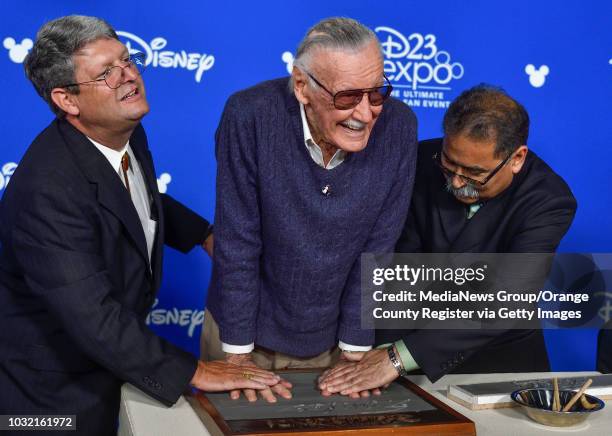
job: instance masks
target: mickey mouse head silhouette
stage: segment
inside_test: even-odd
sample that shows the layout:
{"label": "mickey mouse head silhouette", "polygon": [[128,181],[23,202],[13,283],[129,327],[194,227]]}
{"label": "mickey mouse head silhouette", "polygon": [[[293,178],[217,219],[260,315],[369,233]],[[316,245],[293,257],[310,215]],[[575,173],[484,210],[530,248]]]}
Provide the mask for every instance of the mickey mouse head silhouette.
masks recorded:
{"label": "mickey mouse head silhouette", "polygon": [[172,178],[170,174],[168,173],[162,173],[157,180],[157,183],[159,192],[163,194],[167,192],[167,187],[170,182],[171,182]]}
{"label": "mickey mouse head silhouette", "polygon": [[13,162],[8,162],[3,165],[0,172],[0,190],[5,188],[8,184],[12,175],[17,167],[17,164]]}
{"label": "mickey mouse head silhouette", "polygon": [[525,67],[525,71],[529,76],[529,81],[532,86],[536,88],[542,87],[545,83],[546,77],[549,73],[549,67],[546,65],[542,65],[537,70],[533,64],[529,64]]}
{"label": "mickey mouse head silhouette", "polygon": [[286,63],[286,68],[288,73],[291,74],[293,69],[294,57],[292,53],[288,51],[284,52],[283,52],[281,57],[283,62]]}
{"label": "mickey mouse head silhouette", "polygon": [[33,46],[33,41],[27,37],[23,39],[20,44],[17,44],[14,38],[8,37],[3,40],[3,44],[5,48],[9,50],[9,57],[13,62],[18,63],[23,63],[24,60],[29,51]]}

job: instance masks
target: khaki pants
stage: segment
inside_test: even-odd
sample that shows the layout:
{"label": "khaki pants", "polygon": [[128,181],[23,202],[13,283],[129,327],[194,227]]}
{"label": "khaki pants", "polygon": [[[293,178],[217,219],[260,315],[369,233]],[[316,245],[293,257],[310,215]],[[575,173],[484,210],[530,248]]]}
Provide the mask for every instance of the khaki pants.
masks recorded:
{"label": "khaki pants", "polygon": [[[316,356],[308,358],[297,357],[256,346],[252,354],[255,364],[261,368],[269,370],[277,370],[291,368],[325,368],[333,366],[338,360],[341,353],[337,346]],[[208,361],[225,359],[225,354],[222,350],[218,326],[210,312],[206,308],[204,318],[204,324],[201,337],[201,360]]]}

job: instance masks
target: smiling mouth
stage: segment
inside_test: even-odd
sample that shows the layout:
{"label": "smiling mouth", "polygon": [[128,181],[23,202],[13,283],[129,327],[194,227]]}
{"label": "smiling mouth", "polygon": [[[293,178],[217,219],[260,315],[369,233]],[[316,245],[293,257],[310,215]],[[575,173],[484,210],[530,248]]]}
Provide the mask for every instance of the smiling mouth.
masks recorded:
{"label": "smiling mouth", "polygon": [[133,98],[139,94],[138,88],[135,88],[135,89],[121,98],[121,101],[125,101],[130,99]]}
{"label": "smiling mouth", "polygon": [[347,122],[343,122],[339,124],[346,129],[353,132],[361,132],[365,129],[366,125],[362,123]]}

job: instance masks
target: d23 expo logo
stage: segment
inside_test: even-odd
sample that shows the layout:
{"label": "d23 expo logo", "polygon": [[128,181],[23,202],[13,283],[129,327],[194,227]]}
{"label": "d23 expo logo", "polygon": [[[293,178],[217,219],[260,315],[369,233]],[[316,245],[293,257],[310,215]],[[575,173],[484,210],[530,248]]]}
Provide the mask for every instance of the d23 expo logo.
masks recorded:
{"label": "d23 expo logo", "polygon": [[130,53],[139,52],[143,52],[146,56],[145,66],[150,67],[171,68],[175,69],[180,68],[195,72],[195,82],[200,83],[204,72],[210,70],[213,66],[215,62],[215,57],[210,54],[195,52],[164,50],[168,43],[166,39],[162,37],[158,37],[154,38],[148,43],[138,36],[128,32],[122,31],[117,31],[117,34],[128,49]]}
{"label": "d23 expo logo", "polygon": [[446,97],[446,93],[451,90],[451,82],[463,77],[464,73],[463,65],[458,62],[452,62],[451,56],[447,51],[439,50],[435,34],[428,34],[412,33],[407,37],[395,29],[379,25],[375,30],[381,42],[384,56],[384,71],[394,88],[393,96],[400,99],[412,107],[435,108],[445,109],[449,106],[451,99]]}

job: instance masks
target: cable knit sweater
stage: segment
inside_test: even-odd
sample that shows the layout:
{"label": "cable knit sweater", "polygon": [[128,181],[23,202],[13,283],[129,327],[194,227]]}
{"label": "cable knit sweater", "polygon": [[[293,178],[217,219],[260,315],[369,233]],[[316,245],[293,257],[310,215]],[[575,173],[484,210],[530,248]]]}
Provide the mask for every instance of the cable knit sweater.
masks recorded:
{"label": "cable knit sweater", "polygon": [[208,306],[219,326],[221,341],[240,346],[254,342],[269,349],[301,357],[313,356],[333,347],[338,340],[355,345],[373,344],[373,331],[361,329],[360,254],[367,252],[392,252],[405,220],[412,191],[416,159],[416,120],[412,111],[404,104],[392,98],[386,101],[364,150],[349,154],[342,164],[331,170],[322,169],[311,159],[305,146],[298,102],[288,89],[288,78],[263,83],[232,95],[226,104],[216,136],[217,178],[214,261]]}

